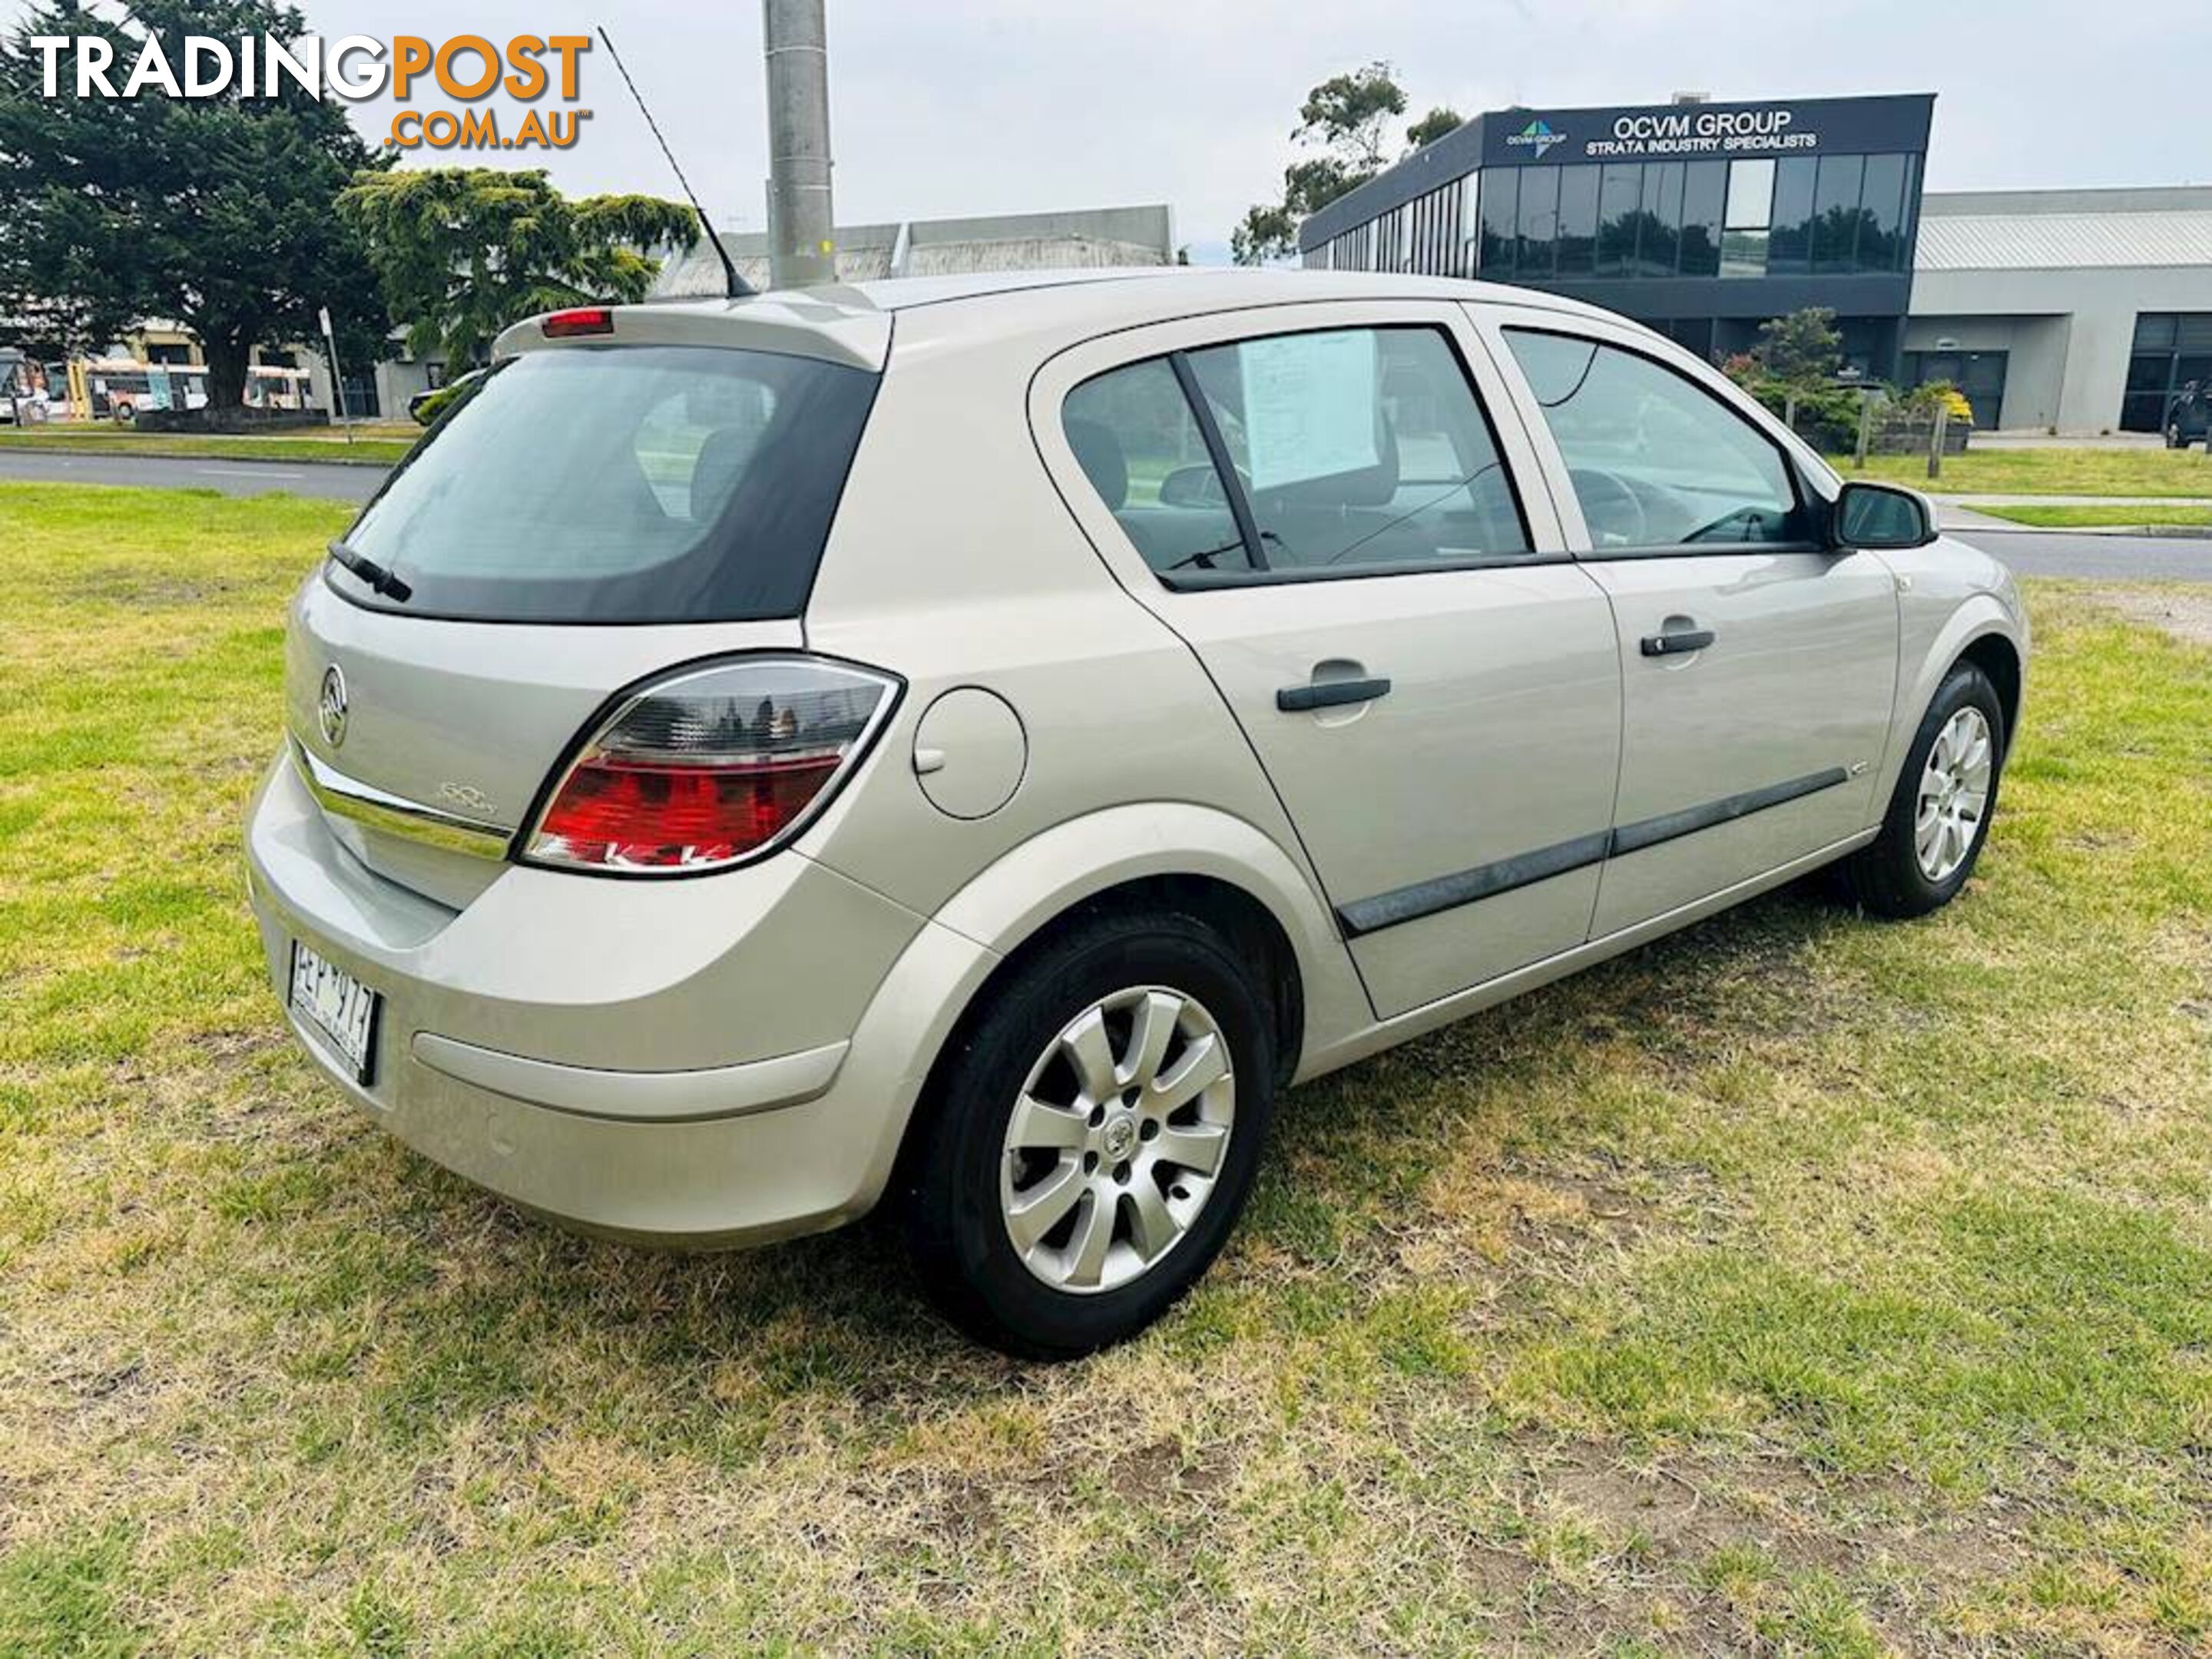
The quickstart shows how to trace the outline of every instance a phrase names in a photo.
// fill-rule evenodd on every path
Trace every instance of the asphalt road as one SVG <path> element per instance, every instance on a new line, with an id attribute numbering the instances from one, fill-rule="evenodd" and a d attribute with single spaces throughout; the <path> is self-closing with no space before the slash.
<path id="1" fill-rule="evenodd" d="M 1947 533 L 2003 560 L 2018 575 L 2084 578 L 2107 580 L 2194 580 L 2212 582 L 2212 535 L 2143 537 L 2059 532 L 2002 531 L 1956 527 Z"/>
<path id="2" fill-rule="evenodd" d="M 356 502 L 365 501 L 382 483 L 387 470 L 380 466 L 155 457 L 151 456 L 33 453 L 19 448 L 0 448 L 0 479 L 183 489 L 213 489 L 228 495 L 246 495 L 276 491 Z"/>
<path id="3" fill-rule="evenodd" d="M 235 462 L 216 459 L 173 459 L 139 455 L 45 454 L 0 447 L 0 478 L 174 488 L 211 488 L 230 495 L 246 495 L 275 490 L 356 502 L 367 501 L 386 475 L 381 467 L 286 462 Z M 2142 537 L 1975 527 L 1955 527 L 1948 532 L 2001 557 L 2019 574 L 2112 580 L 2212 580 L 2212 537 Z"/>

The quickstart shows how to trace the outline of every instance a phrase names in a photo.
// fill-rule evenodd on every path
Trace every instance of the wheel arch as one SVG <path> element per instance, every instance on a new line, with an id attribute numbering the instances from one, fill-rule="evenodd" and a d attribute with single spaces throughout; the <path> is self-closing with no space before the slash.
<path id="1" fill-rule="evenodd" d="M 1292 1080 L 1305 1054 L 1372 1024 L 1374 1016 L 1329 911 L 1300 863 L 1255 826 L 1217 810 L 1178 803 L 1115 807 L 1059 825 L 1008 853 L 939 908 L 934 921 L 994 952 L 989 969 L 971 981 L 915 1085 L 886 1174 L 895 1185 L 927 1126 L 933 1083 L 998 988 L 1068 931 L 1101 915 L 1163 911 L 1200 915 L 1223 931 L 1241 951 L 1257 951 L 1267 963 L 1263 990 L 1278 1024 L 1279 1084 Z"/>
<path id="2" fill-rule="evenodd" d="M 2019 647 L 2007 634 L 1993 630 L 1977 635 L 1964 646 L 1953 663 L 1969 662 L 1982 669 L 1997 691 L 2003 719 L 2002 742 L 2008 751 L 2014 734 L 2023 693 L 2024 665 Z"/>
<path id="3" fill-rule="evenodd" d="M 1950 614 L 1900 682 L 1880 786 L 1874 799 L 1886 807 L 1902 773 L 1922 717 L 1943 680 L 1962 661 L 1972 661 L 1993 679 L 2004 708 L 2007 745 L 2010 744 L 2024 690 L 2025 653 L 2020 625 L 1994 594 L 1974 593 Z"/>

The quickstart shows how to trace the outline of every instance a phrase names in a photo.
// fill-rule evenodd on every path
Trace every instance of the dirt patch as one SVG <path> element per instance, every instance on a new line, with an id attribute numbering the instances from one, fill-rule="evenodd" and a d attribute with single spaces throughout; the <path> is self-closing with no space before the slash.
<path id="1" fill-rule="evenodd" d="M 2212 647 L 2212 585 L 2197 591 L 2163 588 L 2108 587 L 2094 590 L 2090 596 L 2095 603 L 2133 622 L 2159 628 L 2187 642 Z"/>

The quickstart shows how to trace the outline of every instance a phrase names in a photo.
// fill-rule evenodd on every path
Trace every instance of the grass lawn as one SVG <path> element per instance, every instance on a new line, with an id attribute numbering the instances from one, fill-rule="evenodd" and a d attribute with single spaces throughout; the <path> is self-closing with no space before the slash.
<path id="1" fill-rule="evenodd" d="M 2212 464 L 2202 451 L 2177 452 L 2152 448 L 2080 448 L 1975 450 L 1944 459 L 1940 480 L 1927 479 L 1925 456 L 1871 455 L 1863 472 L 1855 471 L 1849 454 L 1828 458 L 1840 475 L 1901 483 L 1937 494 L 2092 495 L 2212 497 Z"/>
<path id="2" fill-rule="evenodd" d="M 1962 902 L 1921 924 L 1879 926 L 1794 890 L 1288 1097 L 1248 1224 L 1197 1294 L 1146 1339 L 1085 1364 L 1025 1369 L 966 1346 L 923 1313 L 888 1240 L 867 1230 L 731 1258 L 659 1255 L 571 1239 L 421 1163 L 337 1099 L 283 1036 L 241 899 L 237 825 L 276 737 L 283 605 L 348 508 L 302 501 L 0 483 L 0 1653 L 1407 1652 L 2184 1654 L 2212 1645 L 2212 653 L 2114 620 L 2066 586 L 2032 586 L 2040 653 L 1994 841 Z"/>
<path id="3" fill-rule="evenodd" d="M 2074 505 L 2044 503 L 1986 505 L 1974 509 L 1988 515 L 2029 526 L 2055 528 L 2147 526 L 2212 526 L 2212 507 L 2187 504 L 2112 505 Z"/>
<path id="4" fill-rule="evenodd" d="M 273 436 L 144 433 L 112 422 L 74 422 L 21 428 L 0 428 L 0 447 L 67 453 L 112 453 L 127 452 L 159 456 L 292 462 L 308 461 L 389 466 L 405 458 L 420 429 L 383 423 L 357 429 L 350 444 L 339 428 L 325 433 L 301 432 Z"/>

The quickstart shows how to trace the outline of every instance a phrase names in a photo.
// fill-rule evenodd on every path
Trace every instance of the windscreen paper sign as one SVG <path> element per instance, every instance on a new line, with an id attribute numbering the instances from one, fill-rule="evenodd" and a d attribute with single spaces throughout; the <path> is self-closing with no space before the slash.
<path id="1" fill-rule="evenodd" d="M 1247 342 L 1238 347 L 1248 464 L 1255 489 L 1371 468 L 1381 460 L 1376 441 L 1377 340 L 1370 331 L 1353 331 L 1290 336 Z"/>

